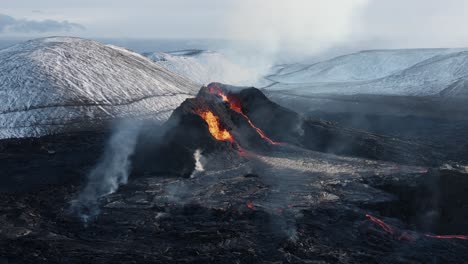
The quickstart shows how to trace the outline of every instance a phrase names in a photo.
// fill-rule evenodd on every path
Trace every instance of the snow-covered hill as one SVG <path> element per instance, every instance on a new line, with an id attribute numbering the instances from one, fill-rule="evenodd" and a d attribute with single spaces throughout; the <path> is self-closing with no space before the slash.
<path id="1" fill-rule="evenodd" d="M 15 137 L 34 137 L 46 134 L 83 128 L 101 123 L 106 120 L 123 117 L 148 116 L 163 120 L 185 99 L 194 95 L 200 87 L 190 80 L 169 71 L 155 64 L 143 56 L 119 47 L 103 45 L 94 41 L 76 38 L 60 37 L 51 37 L 24 42 L 0 51 L 0 138 Z"/>
<path id="2" fill-rule="evenodd" d="M 144 55 L 157 64 L 173 72 L 177 73 L 194 81 L 200 84 L 208 84 L 212 82 L 219 82 L 233 84 L 244 84 L 258 77 L 255 72 L 253 72 L 237 63 L 234 62 L 222 53 L 212 51 L 200 50 L 181 50 L 183 51 L 145 53 Z"/>
<path id="3" fill-rule="evenodd" d="M 412 50 L 384 50 L 366 51 L 342 56 L 303 67 L 298 69 L 297 65 L 291 65 L 296 70 L 290 70 L 288 65 L 283 66 L 277 73 L 266 77 L 273 82 L 268 89 L 285 90 L 294 93 L 320 93 L 343 94 L 356 94 L 360 93 L 375 94 L 421 95 L 432 95 L 439 94 L 447 88 L 468 78 L 468 51 L 463 49 L 414 49 Z M 458 90 L 457 94 L 464 94 Z M 443 93 L 447 95 L 452 93 Z"/>

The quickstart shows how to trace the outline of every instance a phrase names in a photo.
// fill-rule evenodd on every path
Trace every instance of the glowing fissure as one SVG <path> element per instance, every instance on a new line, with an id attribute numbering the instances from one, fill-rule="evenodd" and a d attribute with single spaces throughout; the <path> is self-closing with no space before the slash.
<path id="1" fill-rule="evenodd" d="M 389 234 L 394 235 L 398 233 L 400 233 L 398 237 L 398 240 L 415 240 L 416 238 L 409 233 L 404 231 L 402 232 L 396 232 L 395 228 L 387 224 L 382 220 L 375 217 L 369 214 L 366 214 L 366 217 L 370 219 L 373 222 L 380 226 L 383 230 Z M 464 235 L 440 235 L 424 234 L 425 238 L 426 237 L 438 239 L 455 239 L 468 240 L 468 236 Z"/>
<path id="2" fill-rule="evenodd" d="M 214 85 L 210 85 L 209 87 L 208 85 L 208 92 L 212 94 L 215 94 L 221 97 L 223 101 L 229 103 L 230 109 L 242 115 L 247 121 L 251 127 L 255 129 L 258 135 L 269 143 L 273 145 L 281 144 L 279 142 L 275 142 L 265 135 L 265 134 L 260 128 L 256 127 L 246 114 L 243 113 L 240 101 L 236 99 L 232 98 L 230 98 L 219 88 Z"/>

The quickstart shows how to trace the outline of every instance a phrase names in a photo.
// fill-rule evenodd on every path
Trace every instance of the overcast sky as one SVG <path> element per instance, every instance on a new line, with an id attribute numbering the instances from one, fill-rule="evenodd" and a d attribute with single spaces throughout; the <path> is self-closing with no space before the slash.
<path id="1" fill-rule="evenodd" d="M 465 28 L 468 23 L 468 0 L 263 0 L 75 0 L 0 0 L 0 36 L 24 36 L 29 37 L 53 35 L 71 35 L 85 37 L 146 38 L 213 38 L 262 39 L 272 44 L 270 49 L 279 49 L 283 47 L 314 50 L 319 50 L 325 46 L 358 43 L 375 43 L 380 46 L 395 47 L 468 47 L 468 32 Z"/>

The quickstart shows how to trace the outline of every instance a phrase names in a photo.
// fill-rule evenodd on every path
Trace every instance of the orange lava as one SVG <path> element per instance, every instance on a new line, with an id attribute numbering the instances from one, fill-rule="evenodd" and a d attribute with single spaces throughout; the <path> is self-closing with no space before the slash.
<path id="1" fill-rule="evenodd" d="M 417 238 L 409 233 L 409 232 L 397 230 L 391 226 L 387 224 L 382 220 L 375 217 L 369 214 L 366 214 L 366 218 L 367 217 L 373 222 L 380 226 L 383 230 L 392 235 L 397 235 L 398 232 L 397 240 L 403 240 L 412 241 L 416 239 Z M 425 237 L 433 238 L 438 239 L 455 239 L 468 240 L 468 236 L 464 235 L 440 235 L 424 234 Z"/>
<path id="2" fill-rule="evenodd" d="M 209 86 L 208 87 L 208 92 L 212 94 L 215 94 L 221 97 L 223 101 L 229 103 L 230 109 L 242 115 L 247 121 L 252 128 L 254 128 L 259 136 L 268 142 L 273 145 L 277 145 L 282 143 L 273 141 L 268 137 L 265 134 L 260 128 L 256 127 L 248 117 L 247 115 L 243 113 L 241 105 L 241 103 L 238 99 L 233 97 L 229 98 L 220 88 L 213 84 Z"/>
<path id="3" fill-rule="evenodd" d="M 255 209 L 254 205 L 250 202 L 247 202 L 246 204 L 249 209 L 254 210 L 255 210 Z"/>
<path id="4" fill-rule="evenodd" d="M 229 131 L 224 128 L 221 127 L 218 117 L 214 115 L 211 111 L 202 111 L 198 113 L 204 120 L 205 120 L 208 125 L 209 131 L 214 138 L 218 140 L 224 141 L 228 141 L 233 142 L 233 138 Z"/>
<path id="5" fill-rule="evenodd" d="M 252 154 L 247 151 L 240 146 L 235 140 L 231 133 L 227 129 L 223 128 L 220 122 L 218 117 L 212 112 L 208 110 L 199 110 L 195 111 L 198 115 L 204 119 L 208 126 L 209 131 L 212 136 L 217 140 L 222 141 L 227 141 L 231 143 L 238 152 L 240 156 L 248 156 Z"/>

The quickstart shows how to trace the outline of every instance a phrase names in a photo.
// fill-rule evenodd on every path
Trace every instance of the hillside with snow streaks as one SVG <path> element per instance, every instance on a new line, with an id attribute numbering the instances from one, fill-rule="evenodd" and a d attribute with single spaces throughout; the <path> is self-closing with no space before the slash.
<path id="1" fill-rule="evenodd" d="M 181 50 L 183 51 L 145 53 L 144 55 L 157 64 L 171 71 L 181 75 L 200 84 L 208 84 L 212 82 L 218 82 L 241 85 L 239 84 L 245 84 L 254 79 L 258 79 L 258 77 L 255 73 L 236 63 L 223 54 L 218 52 L 202 50 Z"/>
<path id="2" fill-rule="evenodd" d="M 101 125 L 105 121 L 117 118 L 148 116 L 155 119 L 166 120 L 170 114 L 183 100 L 196 94 L 199 88 L 197 84 L 179 75 L 173 73 L 155 64 L 143 56 L 122 48 L 103 45 L 97 42 L 78 38 L 60 37 L 51 37 L 24 42 L 0 51 L 0 97 L 2 101 L 0 105 L 0 138 L 19 137 L 35 137 L 47 134 L 82 129 L 91 126 Z"/>
<path id="3" fill-rule="evenodd" d="M 387 50 L 365 51 L 335 58 L 317 63 L 292 71 L 285 69 L 266 78 L 274 82 L 269 88 L 275 90 L 286 90 L 292 93 L 300 93 L 351 94 L 381 94 L 404 95 L 416 95 L 420 96 L 441 94 L 447 96 L 454 94 L 467 94 L 463 90 L 465 86 L 461 85 L 468 76 L 468 51 L 463 49 L 415 49 L 413 50 Z M 451 92 L 442 92 L 452 86 Z"/>

